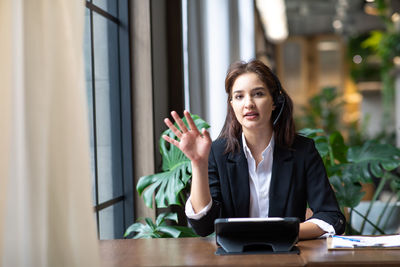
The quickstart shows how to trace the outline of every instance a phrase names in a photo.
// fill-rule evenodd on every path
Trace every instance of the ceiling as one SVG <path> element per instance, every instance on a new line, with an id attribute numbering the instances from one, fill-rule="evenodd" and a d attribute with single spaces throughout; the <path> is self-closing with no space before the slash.
<path id="1" fill-rule="evenodd" d="M 365 32 L 375 29 L 382 29 L 384 25 L 381 21 L 378 16 L 369 15 L 364 12 L 364 4 L 367 2 L 363 0 L 285 0 L 289 32 L 289 36 L 300 35 L 311 35 L 320 34 L 339 33 L 348 36 Z M 400 1 L 396 0 L 392 1 L 392 9 L 395 11 L 399 10 Z M 334 20 L 340 26 L 335 30 L 333 24 Z"/>

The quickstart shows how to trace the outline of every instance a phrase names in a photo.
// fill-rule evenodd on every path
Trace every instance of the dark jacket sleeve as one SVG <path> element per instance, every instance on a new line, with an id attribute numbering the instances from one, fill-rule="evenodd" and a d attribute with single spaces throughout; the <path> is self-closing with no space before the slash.
<path id="1" fill-rule="evenodd" d="M 313 212 L 312 218 L 323 220 L 334 227 L 336 234 L 342 234 L 345 229 L 345 218 L 340 209 L 333 190 L 328 179 L 323 162 L 318 152 L 315 147 L 313 140 L 308 147 L 308 152 L 305 161 L 305 165 L 307 180 L 307 199 L 309 206 Z"/>
<path id="2" fill-rule="evenodd" d="M 210 191 L 213 203 L 211 209 L 202 218 L 198 219 L 192 219 L 188 218 L 188 220 L 191 225 L 196 233 L 201 236 L 205 236 L 209 235 L 214 232 L 214 221 L 221 216 L 221 193 L 220 182 L 218 172 L 218 168 L 215 159 L 213 147 L 211 147 L 210 156 L 209 154 L 208 170 Z"/>

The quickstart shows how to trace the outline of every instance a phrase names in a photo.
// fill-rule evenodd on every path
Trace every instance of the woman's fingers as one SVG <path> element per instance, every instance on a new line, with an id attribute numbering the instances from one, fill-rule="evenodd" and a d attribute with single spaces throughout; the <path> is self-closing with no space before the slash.
<path id="1" fill-rule="evenodd" d="M 189 132 L 188 131 L 188 130 L 186 126 L 176 111 L 172 111 L 171 114 L 175 121 L 178 125 L 180 129 L 182 132 L 183 133 Z"/>
<path id="2" fill-rule="evenodd" d="M 202 130 L 202 135 L 210 142 L 211 142 L 211 138 L 209 133 L 204 127 Z"/>
<path id="3" fill-rule="evenodd" d="M 168 126 L 177 137 L 180 138 L 182 137 L 182 134 L 174 125 L 167 117 L 165 120 L 164 118 L 164 123 Z"/>
<path id="4" fill-rule="evenodd" d="M 191 130 L 194 131 L 199 132 L 190 114 L 186 109 L 184 112 L 184 115 L 186 119 Z"/>
<path id="5" fill-rule="evenodd" d="M 179 143 L 178 141 L 174 139 L 169 137 L 170 136 L 164 135 L 162 135 L 162 138 L 166 141 L 174 145 L 179 148 Z"/>

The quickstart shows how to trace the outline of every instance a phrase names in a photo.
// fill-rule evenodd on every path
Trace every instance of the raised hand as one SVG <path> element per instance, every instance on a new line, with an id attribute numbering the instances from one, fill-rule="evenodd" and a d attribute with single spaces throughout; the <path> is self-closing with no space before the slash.
<path id="1" fill-rule="evenodd" d="M 184 115 L 188 123 L 190 129 L 188 129 L 182 120 L 176 112 L 172 110 L 171 114 L 175 121 L 178 125 L 180 129 L 177 129 L 171 121 L 167 117 L 164 121 L 165 123 L 171 130 L 179 139 L 179 141 L 173 139 L 166 135 L 162 136 L 164 140 L 174 145 L 180 149 L 194 164 L 199 163 L 199 164 L 207 162 L 212 141 L 209 134 L 207 130 L 202 129 L 200 133 L 191 117 L 189 112 L 185 110 Z"/>

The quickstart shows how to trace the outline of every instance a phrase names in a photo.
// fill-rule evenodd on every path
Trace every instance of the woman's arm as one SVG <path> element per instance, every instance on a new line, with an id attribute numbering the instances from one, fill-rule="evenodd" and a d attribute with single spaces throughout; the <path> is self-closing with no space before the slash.
<path id="1" fill-rule="evenodd" d="M 190 199 L 194 212 L 197 213 L 202 210 L 205 206 L 209 204 L 211 200 L 211 196 L 209 187 L 208 176 L 208 162 L 202 163 L 192 163 L 192 181 L 191 188 Z"/>
<path id="2" fill-rule="evenodd" d="M 311 222 L 302 222 L 304 223 L 300 223 L 299 235 L 299 239 L 301 240 L 318 238 L 319 237 L 325 233 L 320 227 L 315 224 Z"/>

